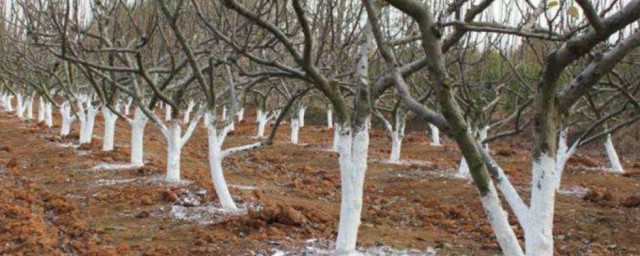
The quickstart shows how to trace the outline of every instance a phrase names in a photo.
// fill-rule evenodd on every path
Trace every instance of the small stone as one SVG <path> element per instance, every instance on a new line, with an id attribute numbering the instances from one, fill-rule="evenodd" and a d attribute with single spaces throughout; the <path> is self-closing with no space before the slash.
<path id="1" fill-rule="evenodd" d="M 141 204 L 144 205 L 152 205 L 153 203 L 152 199 L 147 195 L 143 195 L 140 199 Z"/>
<path id="2" fill-rule="evenodd" d="M 151 214 L 147 211 L 142 211 L 136 215 L 136 218 L 148 218 L 150 215 Z"/>

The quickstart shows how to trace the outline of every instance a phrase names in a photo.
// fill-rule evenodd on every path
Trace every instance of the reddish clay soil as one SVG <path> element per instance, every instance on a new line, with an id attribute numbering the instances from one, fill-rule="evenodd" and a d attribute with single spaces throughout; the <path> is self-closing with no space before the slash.
<path id="1" fill-rule="evenodd" d="M 4 112 L 0 114 L 0 255 L 270 255 L 274 250 L 301 251 L 307 239 L 335 239 L 338 217 L 340 187 L 337 154 L 327 150 L 332 140 L 332 131 L 320 125 L 309 124 L 301 129 L 300 145 L 288 144 L 289 126 L 283 125 L 274 145 L 228 157 L 223 163 L 232 195 L 241 206 L 251 206 L 246 214 L 234 216 L 220 215 L 205 216 L 196 220 L 181 220 L 171 217 L 171 208 L 196 209 L 198 204 L 210 205 L 217 202 L 208 171 L 206 130 L 200 127 L 182 151 L 182 177 L 190 182 L 177 185 L 166 184 L 160 181 L 164 173 L 165 151 L 164 139 L 152 124 L 147 125 L 145 137 L 145 168 L 92 172 L 91 167 L 101 163 L 128 163 L 130 127 L 122 121 L 118 122 L 115 152 L 101 153 L 101 141 L 95 137 L 92 144 L 80 148 L 60 147 L 61 143 L 77 141 L 77 121 L 70 138 L 59 138 L 57 127 L 50 129 L 32 122 L 22 122 Z M 414 248 L 424 252 L 429 246 L 438 249 L 438 255 L 496 255 L 501 253 L 480 204 L 477 192 L 470 182 L 451 178 L 460 156 L 454 144 L 444 138 L 445 147 L 432 147 L 423 132 L 408 133 L 403 146 L 402 158 L 420 161 L 413 164 L 393 165 L 384 163 L 389 153 L 390 141 L 385 131 L 374 129 L 371 133 L 370 162 L 366 177 L 364 205 L 359 241 L 360 247 L 389 246 L 395 248 Z M 637 159 L 622 157 L 628 174 L 618 176 L 593 168 L 606 165 L 602 147 L 595 147 L 577 156 L 568 164 L 563 187 L 575 192 L 558 194 L 554 234 L 557 255 L 640 255 L 640 164 Z M 520 139 L 515 138 L 491 145 L 491 151 L 523 195 L 527 195 L 530 173 L 529 146 Z M 228 140 L 226 147 L 252 142 L 255 131 L 254 113 L 247 112 L 248 120 L 238 123 L 235 132 Z M 102 119 L 97 117 L 95 135 L 102 136 Z"/>

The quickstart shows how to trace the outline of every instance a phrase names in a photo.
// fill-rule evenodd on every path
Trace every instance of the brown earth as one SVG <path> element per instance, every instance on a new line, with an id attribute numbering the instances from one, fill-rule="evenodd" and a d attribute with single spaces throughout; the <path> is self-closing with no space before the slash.
<path id="1" fill-rule="evenodd" d="M 191 183 L 172 185 L 161 182 L 166 154 L 163 136 L 149 123 L 145 137 L 145 168 L 92 172 L 92 167 L 100 163 L 126 163 L 128 159 L 129 126 L 120 120 L 117 125 L 116 152 L 102 153 L 99 139 L 81 148 L 61 147 L 59 143 L 77 141 L 77 121 L 71 138 L 59 138 L 57 128 L 49 129 L 34 122 L 22 122 L 6 113 L 0 113 L 0 254 L 18 255 L 269 255 L 274 248 L 293 251 L 304 249 L 306 239 L 335 239 L 338 217 L 340 188 L 337 154 L 326 150 L 330 147 L 332 131 L 320 125 L 308 125 L 301 129 L 300 145 L 288 145 L 289 126 L 283 125 L 275 145 L 237 154 L 224 160 L 225 173 L 229 184 L 255 187 L 232 186 L 231 193 L 240 205 L 251 206 L 247 214 L 232 216 L 221 214 L 203 217 L 200 222 L 171 218 L 171 208 L 180 205 L 192 209 L 217 202 L 208 171 L 206 130 L 200 127 L 182 151 L 182 177 Z M 385 131 L 374 129 L 371 133 L 370 162 L 367 174 L 359 246 L 368 247 L 384 245 L 396 248 L 413 248 L 423 251 L 428 247 L 435 247 L 440 255 L 495 255 L 501 253 L 480 205 L 478 195 L 472 183 L 446 176 L 453 173 L 460 156 L 454 144 L 444 138 L 445 147 L 432 147 L 423 133 L 408 133 L 403 146 L 402 158 L 423 161 L 404 165 L 384 164 L 390 150 L 390 141 Z M 628 174 L 616 175 L 593 169 L 605 163 L 602 148 L 575 157 L 569 164 L 563 182 L 565 188 L 583 187 L 588 190 L 586 195 L 557 195 L 555 226 L 556 251 L 558 255 L 640 255 L 640 164 L 633 157 L 622 157 Z M 491 150 L 522 194 L 526 195 L 530 176 L 529 147 L 523 140 L 513 138 L 490 146 Z M 247 112 L 249 120 L 238 123 L 234 134 L 229 137 L 226 147 L 252 142 L 255 129 L 253 113 Z M 102 136 L 102 120 L 98 117 L 94 135 Z"/>

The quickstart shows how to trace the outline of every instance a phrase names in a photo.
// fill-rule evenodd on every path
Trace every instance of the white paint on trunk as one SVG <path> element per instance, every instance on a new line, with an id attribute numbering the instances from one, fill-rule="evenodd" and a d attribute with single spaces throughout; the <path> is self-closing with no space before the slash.
<path id="1" fill-rule="evenodd" d="M 240 122 L 244 120 L 244 115 L 245 109 L 243 108 L 241 108 L 237 113 L 238 122 Z"/>
<path id="2" fill-rule="evenodd" d="M 478 130 L 478 134 L 480 141 L 481 142 L 485 140 L 487 138 L 488 134 L 489 126 L 485 126 Z M 484 146 L 487 151 L 489 150 L 489 146 L 488 143 L 485 143 Z"/>
<path id="3" fill-rule="evenodd" d="M 334 128 L 333 138 L 332 151 L 339 152 L 339 147 L 341 139 L 339 130 L 337 124 Z"/>
<path id="4" fill-rule="evenodd" d="M 205 112 L 204 115 L 203 121 L 203 125 L 206 129 L 210 124 L 210 119 L 212 114 L 208 114 L 210 113 L 209 112 Z M 214 116 L 215 114 L 215 113 L 213 114 Z"/>
<path id="5" fill-rule="evenodd" d="M 184 111 L 183 119 L 183 123 L 189 123 L 190 117 L 191 111 L 192 113 L 194 106 L 195 108 L 195 104 L 193 100 L 190 100 L 188 104 L 188 106 L 185 112 Z"/>
<path id="6" fill-rule="evenodd" d="M 576 141 L 569 149 L 567 145 L 567 140 L 568 128 L 560 129 L 560 133 L 558 139 L 558 148 L 556 154 L 556 164 L 555 168 L 556 172 L 556 183 L 555 181 L 556 190 L 559 190 L 561 186 L 561 181 L 564 170 L 568 161 L 575 153 L 578 145 Z"/>
<path id="7" fill-rule="evenodd" d="M 124 116 L 129 116 L 130 112 L 130 108 L 133 101 L 133 98 L 128 98 L 123 105 L 124 107 Z"/>
<path id="8" fill-rule="evenodd" d="M 552 256 L 554 252 L 554 244 L 552 232 L 555 203 L 556 179 L 556 160 L 551 156 L 544 152 L 533 159 L 532 170 L 531 203 L 528 220 L 528 228 L 525 229 L 525 247 L 528 256 Z"/>
<path id="9" fill-rule="evenodd" d="M 115 126 L 118 116 L 105 106 L 102 106 L 102 114 L 104 118 L 104 127 L 103 144 L 102 151 L 112 151 L 114 148 Z"/>
<path id="10" fill-rule="evenodd" d="M 304 127 L 305 125 L 305 119 L 306 107 L 302 106 L 301 106 L 298 111 L 299 111 L 298 116 L 299 121 L 299 125 L 300 127 Z"/>
<path id="11" fill-rule="evenodd" d="M 53 108 L 52 103 L 47 101 L 45 104 L 45 125 L 48 127 L 52 127 L 53 125 L 53 114 L 52 116 Z"/>
<path id="12" fill-rule="evenodd" d="M 391 135 L 392 146 L 389 161 L 391 163 L 400 163 L 400 155 L 402 143 L 402 139 L 400 137 L 396 132 L 392 132 Z"/>
<path id="13" fill-rule="evenodd" d="M 38 122 L 43 122 L 45 119 L 45 104 L 44 100 L 42 96 L 39 96 L 38 99 Z"/>
<path id="14" fill-rule="evenodd" d="M 467 162 L 464 156 L 462 156 L 458 166 L 457 172 L 456 172 L 455 176 L 461 178 L 469 180 L 471 180 L 471 177 L 469 167 Z"/>
<path id="15" fill-rule="evenodd" d="M 175 183 L 180 182 L 180 171 L 181 152 L 182 148 L 193 134 L 202 115 L 196 115 L 190 122 L 186 132 L 182 136 L 182 129 L 178 119 L 172 119 L 168 128 L 160 123 L 162 132 L 165 137 L 167 146 L 167 172 L 165 180 L 167 182 Z"/>
<path id="16" fill-rule="evenodd" d="M 65 102 L 60 108 L 61 120 L 62 124 L 61 125 L 60 135 L 63 136 L 68 136 L 70 133 L 71 125 L 75 118 L 75 116 L 71 115 L 71 109 L 70 104 L 69 102 Z"/>
<path id="17" fill-rule="evenodd" d="M 333 117 L 332 110 L 328 108 L 327 111 L 326 116 L 327 114 L 327 127 L 329 128 L 333 128 Z"/>
<path id="18" fill-rule="evenodd" d="M 21 119 L 25 118 L 24 117 L 24 113 L 25 109 L 24 106 L 23 97 L 21 94 L 17 94 L 16 100 L 17 98 L 16 111 L 16 116 Z"/>
<path id="19" fill-rule="evenodd" d="M 222 121 L 226 120 L 227 114 L 227 109 L 226 104 L 224 107 L 223 105 L 222 115 L 222 119 L 220 120 L 224 120 Z"/>
<path id="20" fill-rule="evenodd" d="M 300 128 L 299 119 L 297 118 L 292 118 L 291 121 L 291 133 L 290 140 L 292 144 L 298 144 L 299 136 L 299 132 Z"/>
<path id="21" fill-rule="evenodd" d="M 95 118 L 98 112 L 98 107 L 92 106 L 88 98 L 86 104 L 86 109 L 84 108 L 82 103 L 78 102 L 78 112 L 80 124 L 80 133 L 79 144 L 90 143 L 92 138 L 95 121 Z"/>
<path id="22" fill-rule="evenodd" d="M 182 147 L 181 142 L 181 127 L 177 119 L 171 120 L 171 121 L 166 138 L 167 144 L 167 168 L 166 181 L 174 183 L 180 181 L 180 172 L 181 150 Z"/>
<path id="23" fill-rule="evenodd" d="M 26 116 L 25 116 L 27 120 L 32 120 L 33 118 L 33 107 L 34 97 L 32 96 L 28 96 L 26 99 L 25 106 L 26 104 Z"/>
<path id="24" fill-rule="evenodd" d="M 495 188 L 492 183 L 489 183 L 488 191 L 486 194 L 481 196 L 481 201 L 488 219 L 493 229 L 499 244 L 502 250 L 504 255 L 515 256 L 524 255 L 523 251 L 513 230 L 508 221 L 508 216 L 501 206 L 499 197 Z"/>
<path id="25" fill-rule="evenodd" d="M 12 98 L 13 100 L 14 96 L 12 95 L 7 95 L 5 99 L 4 104 L 5 111 L 9 112 L 13 112 Z"/>
<path id="26" fill-rule="evenodd" d="M 227 183 L 224 176 L 222 162 L 223 157 L 221 147 L 224 141 L 224 134 L 218 135 L 215 123 L 210 123 L 208 127 L 209 157 L 210 171 L 211 176 L 217 196 L 220 201 L 221 206 L 226 209 L 234 210 L 238 209 L 230 194 Z"/>
<path id="27" fill-rule="evenodd" d="M 266 131 L 266 126 L 270 118 L 267 113 L 260 109 L 258 109 L 257 112 L 257 137 L 260 138 L 264 137 L 265 129 Z"/>
<path id="28" fill-rule="evenodd" d="M 164 107 L 165 113 L 164 120 L 167 121 L 171 121 L 171 115 L 172 109 L 171 105 L 165 103 L 165 109 Z"/>
<path id="29" fill-rule="evenodd" d="M 609 160 L 611 171 L 617 173 L 624 173 L 624 170 L 612 141 L 611 136 L 611 134 L 607 134 L 604 145 L 605 145 L 606 152 Z"/>
<path id="30" fill-rule="evenodd" d="M 431 137 L 432 141 L 431 145 L 434 146 L 442 146 L 441 142 L 440 141 L 439 131 L 438 127 L 430 123 L 428 124 L 431 132 Z"/>
<path id="31" fill-rule="evenodd" d="M 147 124 L 148 118 L 138 106 L 135 111 L 134 118 L 131 122 L 132 132 L 131 131 L 130 160 L 131 164 L 137 167 L 144 166 L 143 155 L 144 157 L 144 132 L 146 124 Z"/>
<path id="32" fill-rule="evenodd" d="M 355 130 L 352 137 L 350 127 L 343 125 L 338 125 L 340 140 L 339 153 L 340 151 L 339 160 L 342 187 L 341 196 L 341 200 L 340 217 L 338 231 L 338 236 L 336 242 L 336 255 L 347 255 L 356 253 L 356 246 L 358 231 L 361 221 L 361 213 L 363 205 L 363 192 L 365 173 L 367 168 L 367 164 L 369 140 L 369 120 L 367 120 L 364 126 Z"/>

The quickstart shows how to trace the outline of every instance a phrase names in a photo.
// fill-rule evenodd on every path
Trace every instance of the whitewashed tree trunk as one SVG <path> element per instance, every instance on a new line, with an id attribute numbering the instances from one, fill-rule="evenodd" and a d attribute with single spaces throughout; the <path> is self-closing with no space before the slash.
<path id="1" fill-rule="evenodd" d="M 227 108 L 225 104 L 223 107 L 222 114 L 222 119 L 220 120 L 226 120 L 227 114 Z"/>
<path id="2" fill-rule="evenodd" d="M 63 136 L 68 136 L 70 133 L 71 125 L 75 118 L 76 117 L 71 115 L 71 110 L 69 104 L 65 103 L 60 109 L 61 117 L 62 121 L 60 135 Z"/>
<path id="3" fill-rule="evenodd" d="M 329 107 L 327 110 L 326 116 L 327 114 L 327 127 L 329 128 L 333 128 L 333 116 L 332 111 Z"/>
<path id="4" fill-rule="evenodd" d="M 238 122 L 240 122 L 244 120 L 244 115 L 245 109 L 243 108 L 241 108 L 237 113 Z"/>
<path id="5" fill-rule="evenodd" d="M 114 113 L 107 107 L 103 105 L 102 110 L 102 114 L 104 118 L 104 127 L 103 144 L 102 151 L 113 151 L 114 147 L 115 127 L 118 116 Z"/>
<path id="6" fill-rule="evenodd" d="M 172 119 L 169 127 L 162 126 L 161 128 L 165 137 L 167 145 L 167 168 L 166 181 L 172 183 L 179 182 L 181 177 L 180 173 L 181 149 L 192 135 L 200 120 L 201 114 L 191 120 L 187 129 L 184 135 L 182 135 L 182 129 L 178 119 Z"/>
<path id="7" fill-rule="evenodd" d="M 53 113 L 53 108 L 52 103 L 47 101 L 45 104 L 45 125 L 48 127 L 52 127 L 53 125 L 53 116 L 52 111 Z"/>
<path id="8" fill-rule="evenodd" d="M 334 126 L 333 142 L 332 147 L 332 151 L 339 152 L 340 140 L 341 140 L 340 133 L 339 128 L 338 130 L 337 124 L 335 128 Z"/>
<path id="9" fill-rule="evenodd" d="M 217 133 L 217 129 L 215 123 L 211 122 L 208 126 L 209 157 L 210 171 L 211 176 L 214 186 L 217 195 L 223 208 L 233 210 L 237 209 L 236 205 L 231 196 L 223 172 L 222 161 L 223 157 L 221 148 L 224 141 L 224 131 L 219 134 Z"/>
<path id="10" fill-rule="evenodd" d="M 45 121 L 45 104 L 44 100 L 42 96 L 40 96 L 38 100 L 38 122 L 42 122 Z"/>
<path id="11" fill-rule="evenodd" d="M 204 114 L 203 121 L 203 126 L 206 128 L 208 128 L 211 122 L 211 119 L 212 115 L 215 116 L 215 113 L 211 114 L 209 112 L 205 112 Z M 215 125 L 215 122 L 214 123 Z"/>
<path id="12" fill-rule="evenodd" d="M 557 179 L 555 183 L 556 190 L 559 190 L 561 186 L 561 181 L 564 170 L 568 161 L 575 153 L 579 142 L 574 143 L 570 148 L 567 146 L 567 142 L 568 128 L 561 128 L 560 133 L 558 137 L 558 148 L 556 154 L 556 177 Z"/>
<path id="13" fill-rule="evenodd" d="M 164 106 L 165 113 L 164 120 L 167 121 L 171 121 L 171 115 L 172 109 L 171 105 L 165 103 Z"/>
<path id="14" fill-rule="evenodd" d="M 499 197 L 493 183 L 489 183 L 488 192 L 481 196 L 481 202 L 491 226 L 493 229 L 504 255 L 512 255 L 517 256 L 524 255 L 516 236 L 508 221 L 508 216 L 501 206 Z"/>
<path id="15" fill-rule="evenodd" d="M 148 118 L 139 107 L 136 107 L 134 118 L 131 122 L 132 132 L 131 131 L 130 160 L 131 164 L 137 167 L 144 166 L 144 162 L 143 158 L 144 154 L 144 133 L 145 127 L 148 121 Z"/>
<path id="16" fill-rule="evenodd" d="M 83 104 L 78 102 L 78 114 L 80 118 L 80 134 L 79 143 L 81 144 L 90 143 L 92 139 L 93 134 L 93 130 L 95 126 L 95 118 L 98 113 L 98 107 L 91 105 L 89 98 L 86 103 L 86 109 L 83 109 Z"/>
<path id="17" fill-rule="evenodd" d="M 195 104 L 193 100 L 190 100 L 188 104 L 188 106 L 185 112 L 184 113 L 183 119 L 183 123 L 189 123 L 190 117 L 191 111 L 192 113 L 194 106 L 195 108 Z"/>
<path id="18" fill-rule="evenodd" d="M 124 110 L 123 115 L 125 116 L 129 116 L 130 112 L 130 108 L 133 101 L 133 98 L 129 98 L 124 102 L 123 107 L 124 105 Z"/>
<path id="19" fill-rule="evenodd" d="M 367 154 L 369 143 L 368 119 L 364 127 L 356 128 L 352 137 L 350 128 L 345 125 L 338 125 L 340 139 L 339 152 L 339 161 L 342 187 L 341 196 L 340 220 L 339 221 L 338 236 L 336 242 L 336 255 L 355 254 L 358 231 L 361 221 L 361 214 L 363 203 L 363 193 L 365 173 L 367 168 Z"/>
<path id="20" fill-rule="evenodd" d="M 298 144 L 299 138 L 299 132 L 300 128 L 299 119 L 297 118 L 292 118 L 291 121 L 291 133 L 290 140 L 292 144 Z"/>
<path id="21" fill-rule="evenodd" d="M 176 119 L 172 120 L 168 130 L 168 136 L 166 137 L 167 145 L 167 167 L 166 182 L 180 182 L 180 172 L 181 150 L 182 146 L 180 142 L 181 136 L 181 128 L 178 121 Z"/>
<path id="22" fill-rule="evenodd" d="M 430 123 L 428 124 L 431 132 L 431 137 L 432 141 L 431 145 L 434 146 L 442 146 L 440 139 L 439 131 L 438 127 Z"/>
<path id="23" fill-rule="evenodd" d="M 471 178 L 469 167 L 467 162 L 463 155 L 462 156 L 458 166 L 458 169 L 455 175 L 457 177 L 470 180 Z"/>
<path id="24" fill-rule="evenodd" d="M 606 152 L 609 160 L 610 166 L 612 172 L 620 173 L 624 173 L 624 169 L 621 163 L 611 138 L 611 134 L 607 134 L 604 145 L 605 145 Z"/>
<path id="25" fill-rule="evenodd" d="M 485 126 L 481 128 L 478 131 L 479 140 L 482 142 L 483 141 L 487 138 L 488 134 L 489 126 Z M 489 146 L 488 143 L 485 143 L 484 146 L 487 151 L 489 150 Z"/>
<path id="26" fill-rule="evenodd" d="M 32 96 L 28 96 L 26 99 L 25 106 L 26 104 L 26 119 L 28 120 L 32 120 L 33 118 L 33 107 L 34 97 Z"/>
<path id="27" fill-rule="evenodd" d="M 298 111 L 299 111 L 298 113 L 299 125 L 300 127 L 304 127 L 305 125 L 305 118 L 306 108 L 305 106 L 301 106 Z"/>
<path id="28" fill-rule="evenodd" d="M 402 143 L 402 140 L 397 132 L 393 131 L 395 132 L 391 132 L 391 137 L 392 145 L 391 152 L 389 160 L 390 163 L 400 163 L 400 155 Z"/>
<path id="29" fill-rule="evenodd" d="M 533 160 L 532 170 L 531 203 L 529 217 L 527 221 L 528 226 L 525 230 L 525 242 L 526 254 L 532 256 L 537 256 L 541 255 L 546 256 L 552 256 L 554 252 L 552 229 L 553 229 L 553 221 L 555 205 L 555 201 L 556 181 L 560 179 L 556 177 L 556 160 L 551 156 L 546 153 L 542 153 Z"/>
<path id="30" fill-rule="evenodd" d="M 7 95 L 4 104 L 5 111 L 9 112 L 13 112 L 12 98 L 13 100 L 14 96 L 12 95 Z"/>
<path id="31" fill-rule="evenodd" d="M 21 94 L 17 94 L 16 99 L 17 99 L 16 110 L 16 116 L 21 119 L 25 118 L 24 117 L 24 113 L 25 109 L 24 106 L 23 97 Z"/>
<path id="32" fill-rule="evenodd" d="M 265 130 L 269 120 L 268 114 L 263 111 L 264 110 L 258 109 L 257 112 L 257 137 L 261 138 L 264 137 Z"/>

